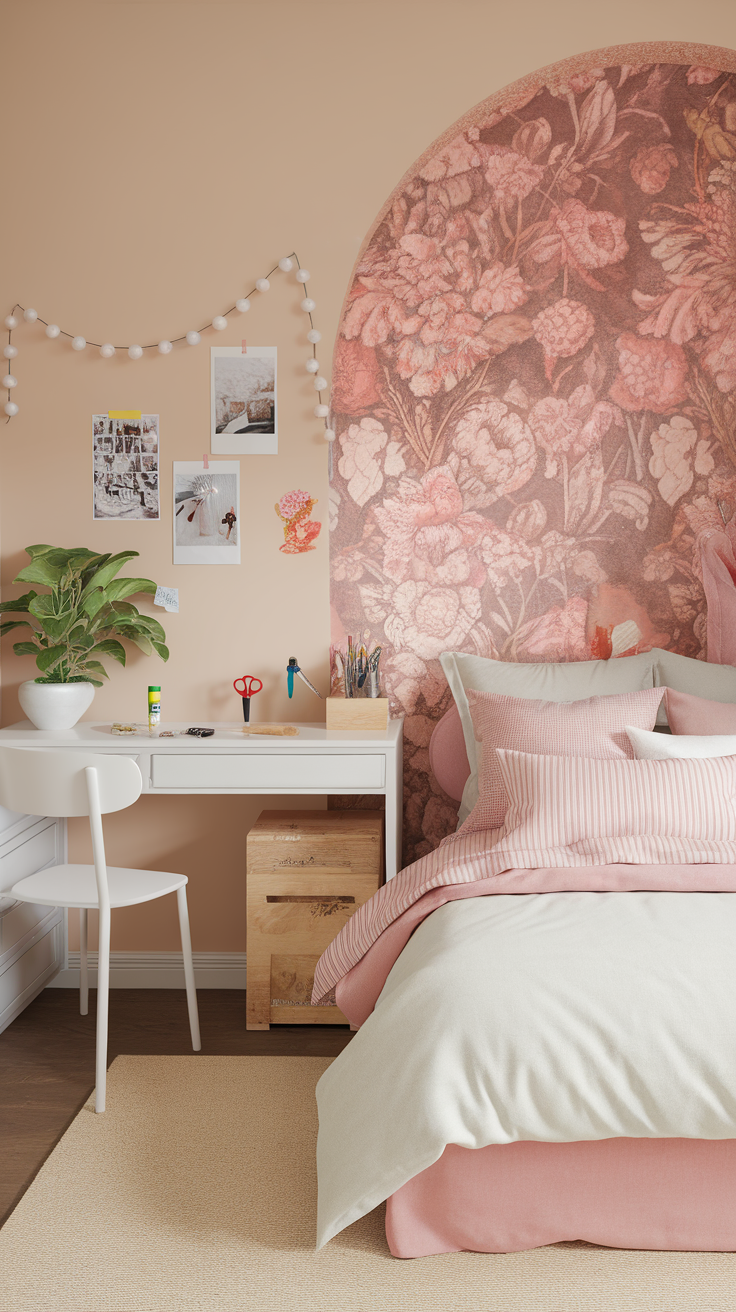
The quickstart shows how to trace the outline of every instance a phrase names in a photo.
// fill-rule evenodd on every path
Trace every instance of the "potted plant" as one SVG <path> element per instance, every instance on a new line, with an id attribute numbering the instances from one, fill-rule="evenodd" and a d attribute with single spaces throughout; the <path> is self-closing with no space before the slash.
<path id="1" fill-rule="evenodd" d="M 20 684 L 19 699 L 26 716 L 40 729 L 70 729 L 91 704 L 95 690 L 108 675 L 100 657 L 110 657 L 125 666 L 127 653 L 120 639 L 129 640 L 147 655 L 156 652 L 165 662 L 169 658 L 164 629 L 156 619 L 141 614 L 128 598 L 135 593 L 156 593 L 156 583 L 144 578 L 115 578 L 125 563 L 140 554 L 134 551 L 103 555 L 84 548 L 62 549 L 36 544 L 25 549 L 32 562 L 21 571 L 13 582 L 37 584 L 49 589 L 41 593 L 32 589 L 17 599 L 0 604 L 0 612 L 24 612 L 31 618 L 1 622 L 0 635 L 25 626 L 32 631 L 29 637 L 14 644 L 16 654 L 33 654 L 41 676 Z"/>

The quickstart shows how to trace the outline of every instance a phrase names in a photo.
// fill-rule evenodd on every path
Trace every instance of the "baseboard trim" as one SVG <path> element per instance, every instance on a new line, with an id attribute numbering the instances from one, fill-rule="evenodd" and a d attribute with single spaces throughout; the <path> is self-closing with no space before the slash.
<path id="1" fill-rule="evenodd" d="M 184 978 L 182 956 L 181 952 L 112 952 L 110 960 L 110 988 L 184 989 Z M 246 989 L 246 954 L 233 952 L 193 952 L 196 986 L 200 989 Z M 79 989 L 80 957 L 79 951 L 69 951 L 68 956 L 68 968 L 61 971 L 46 987 Z M 90 952 L 88 958 L 90 986 L 97 987 L 97 952 Z"/>

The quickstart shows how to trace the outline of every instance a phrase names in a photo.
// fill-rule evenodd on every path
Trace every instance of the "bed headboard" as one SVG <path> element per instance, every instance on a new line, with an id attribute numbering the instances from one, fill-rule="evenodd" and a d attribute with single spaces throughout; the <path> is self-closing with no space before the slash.
<path id="1" fill-rule="evenodd" d="M 701 45 L 651 42 L 588 53 L 530 75 L 469 111 L 412 166 L 384 206 L 364 245 L 348 289 L 334 355 L 332 401 L 336 440 L 331 449 L 331 595 L 335 646 L 360 633 L 383 646 L 382 667 L 394 714 L 405 715 L 406 859 L 424 854 L 455 826 L 457 774 L 441 790 L 430 774 L 430 735 L 450 703 L 437 658 L 443 650 L 461 650 L 508 661 L 574 661 L 660 647 L 701 659 L 706 653 L 706 610 L 699 542 L 736 510 L 736 447 L 732 436 L 736 379 L 736 309 L 724 328 L 718 291 L 736 240 L 736 52 Z M 683 301 L 683 276 L 696 269 L 698 314 Z"/>

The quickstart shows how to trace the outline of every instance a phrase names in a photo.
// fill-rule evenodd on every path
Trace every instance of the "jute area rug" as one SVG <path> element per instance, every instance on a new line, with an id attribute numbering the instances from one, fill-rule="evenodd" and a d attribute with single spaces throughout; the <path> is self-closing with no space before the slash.
<path id="1" fill-rule="evenodd" d="M 395 1260 L 387 1250 L 381 1207 L 337 1237 L 319 1253 L 314 1251 L 316 1117 L 313 1087 L 329 1060 L 303 1057 L 128 1057 L 118 1057 L 110 1071 L 107 1113 L 95 1117 L 91 1102 L 81 1111 L 0 1233 L 0 1309 L 7 1312 L 279 1312 L 555 1312 L 732 1312 L 736 1304 L 736 1256 L 723 1254 L 639 1253 L 569 1243 L 514 1255 L 451 1254 L 410 1261 Z"/>

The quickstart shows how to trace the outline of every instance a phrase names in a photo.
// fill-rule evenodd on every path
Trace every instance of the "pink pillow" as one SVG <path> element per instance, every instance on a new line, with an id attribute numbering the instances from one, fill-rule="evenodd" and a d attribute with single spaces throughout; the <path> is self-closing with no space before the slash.
<path id="1" fill-rule="evenodd" d="M 708 700 L 667 687 L 665 691 L 665 703 L 668 722 L 673 733 L 677 735 L 715 735 L 736 734 L 736 704 Z"/>
<path id="2" fill-rule="evenodd" d="M 590 759 L 579 756 L 549 756 L 529 755 L 500 749 L 497 753 L 499 768 L 509 799 L 505 831 L 500 843 L 512 842 L 514 850 L 536 851 L 583 844 L 587 839 L 606 838 L 670 837 L 697 842 L 708 840 L 731 842 L 736 838 L 736 757 L 673 759 L 663 761 Z M 692 859 L 692 850 L 683 846 L 683 860 Z"/>
<path id="3" fill-rule="evenodd" d="M 508 803 L 495 750 L 500 748 L 543 755 L 633 759 L 634 753 L 625 726 L 653 730 L 663 693 L 661 687 L 569 702 L 533 700 L 467 689 L 467 694 L 476 740 L 482 744 L 479 778 L 479 800 L 463 826 L 463 831 L 494 829 L 503 825 Z"/>

